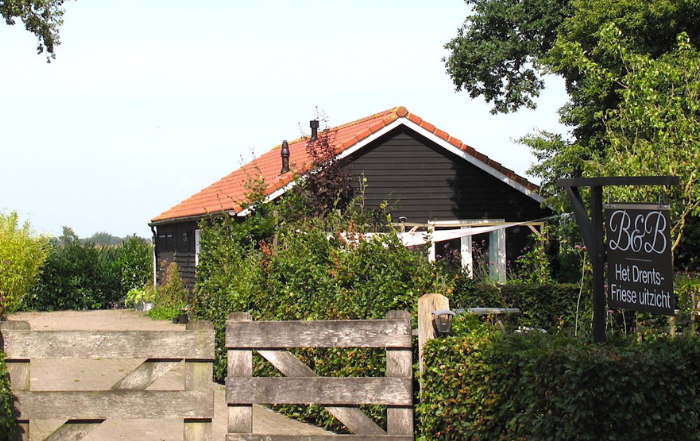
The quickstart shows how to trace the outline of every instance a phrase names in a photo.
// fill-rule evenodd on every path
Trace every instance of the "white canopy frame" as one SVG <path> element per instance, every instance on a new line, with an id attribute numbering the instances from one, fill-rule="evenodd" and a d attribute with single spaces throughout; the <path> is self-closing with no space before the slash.
<path id="1" fill-rule="evenodd" d="M 502 219 L 479 219 L 475 220 L 433 221 L 426 224 L 406 223 L 393 224 L 400 229 L 399 236 L 405 246 L 416 246 L 430 243 L 429 256 L 430 261 L 436 261 L 436 245 L 441 242 L 460 238 L 461 265 L 468 269 L 469 277 L 474 277 L 473 266 L 473 253 L 472 236 L 482 234 L 489 234 L 489 275 L 492 281 L 505 284 L 506 278 L 506 237 L 505 232 L 506 228 L 524 225 L 528 226 L 535 233 L 541 232 L 545 221 L 507 222 Z M 406 231 L 407 226 L 410 230 Z"/>

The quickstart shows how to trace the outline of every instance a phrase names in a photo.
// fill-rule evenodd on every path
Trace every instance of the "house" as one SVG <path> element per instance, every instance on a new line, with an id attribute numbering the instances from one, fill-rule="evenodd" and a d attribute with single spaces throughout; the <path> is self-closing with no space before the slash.
<path id="1" fill-rule="evenodd" d="M 505 229 L 512 223 L 526 222 L 546 218 L 553 213 L 542 205 L 543 199 L 537 192 L 537 186 L 403 107 L 397 107 L 330 129 L 328 138 L 339 158 L 347 158 L 346 166 L 354 177 L 365 177 L 368 184 L 364 191 L 367 208 L 377 208 L 387 200 L 392 207 L 392 219 L 400 219 L 410 225 L 425 224 L 434 229 L 457 228 L 490 225 L 492 229 L 485 240 L 489 243 L 491 259 L 497 263 L 497 274 L 504 272 L 506 259 L 514 259 L 525 244 L 530 230 L 527 225 L 518 225 Z M 245 185 L 252 178 L 262 177 L 266 185 L 265 195 L 271 199 L 279 198 L 294 185 L 294 175 L 303 175 L 311 170 L 311 160 L 306 148 L 309 138 L 301 138 L 278 146 L 154 218 L 150 224 L 154 237 L 157 273 L 167 261 L 177 261 L 186 284 L 192 286 L 194 282 L 199 236 L 198 223 L 202 218 L 216 214 L 246 216 L 241 204 L 247 191 Z M 461 248 L 467 264 L 471 256 L 471 238 L 461 238 Z M 318 122 L 312 122 L 312 137 L 316 136 Z"/>

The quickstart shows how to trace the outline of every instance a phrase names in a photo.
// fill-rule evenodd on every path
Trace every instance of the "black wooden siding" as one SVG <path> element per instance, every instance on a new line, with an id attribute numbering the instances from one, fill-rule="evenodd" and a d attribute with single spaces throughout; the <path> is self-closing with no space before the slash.
<path id="1" fill-rule="evenodd" d="M 194 287 L 195 277 L 195 230 L 197 227 L 197 222 L 184 222 L 157 226 L 156 248 L 158 268 L 157 277 L 158 284 L 163 283 L 164 274 L 169 263 L 173 261 L 177 263 L 181 277 L 186 286 L 190 288 Z"/>
<path id="2" fill-rule="evenodd" d="M 366 205 L 377 209 L 384 200 L 390 203 L 394 220 L 404 215 L 408 222 L 423 223 L 434 220 L 483 219 L 504 219 L 508 221 L 533 220 L 547 215 L 547 210 L 541 208 L 538 202 L 495 177 L 405 127 L 400 127 L 381 138 L 352 157 L 349 167 L 356 177 L 364 176 L 367 180 L 365 195 Z"/>
<path id="3" fill-rule="evenodd" d="M 509 222 L 526 221 L 543 218 L 551 214 L 550 210 L 541 207 L 540 203 L 485 171 L 411 130 L 402 126 L 380 138 L 351 157 L 348 166 L 358 183 L 362 177 L 366 178 L 365 199 L 367 209 L 378 209 L 383 202 L 388 202 L 393 221 L 397 222 L 402 215 L 410 223 L 424 223 L 431 221 L 470 219 L 502 219 Z M 527 242 L 529 227 L 514 227 L 506 230 L 507 260 L 515 260 Z"/>

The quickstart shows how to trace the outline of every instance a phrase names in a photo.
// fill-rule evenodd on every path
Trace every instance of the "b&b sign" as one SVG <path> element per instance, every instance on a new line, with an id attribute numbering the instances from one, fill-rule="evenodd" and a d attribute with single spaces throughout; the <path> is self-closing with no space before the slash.
<path id="1" fill-rule="evenodd" d="M 608 302 L 610 308 L 620 308 L 667 315 L 674 315 L 675 304 L 673 290 L 673 270 L 670 233 L 670 210 L 668 205 L 648 204 L 612 204 L 605 207 L 606 219 L 608 270 Z"/>

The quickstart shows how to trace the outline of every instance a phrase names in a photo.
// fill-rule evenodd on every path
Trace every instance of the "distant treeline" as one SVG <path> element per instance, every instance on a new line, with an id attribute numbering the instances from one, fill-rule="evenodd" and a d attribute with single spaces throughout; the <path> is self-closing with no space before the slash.
<path id="1" fill-rule="evenodd" d="M 100 246 L 106 246 L 121 245 L 130 237 L 121 237 L 115 236 L 106 232 L 97 232 L 87 238 L 79 238 L 72 228 L 64 226 L 63 231 L 61 236 L 55 238 L 58 242 L 64 244 L 71 241 L 77 240 L 83 243 L 88 243 Z M 143 238 L 147 243 L 151 243 L 151 238 Z"/>
<path id="2" fill-rule="evenodd" d="M 106 232 L 97 232 L 88 238 L 81 238 L 80 241 L 87 243 L 92 243 L 96 245 L 102 246 L 117 245 L 121 245 L 128 237 L 120 237 L 112 235 Z M 147 242 L 151 243 L 151 238 L 144 238 Z"/>

